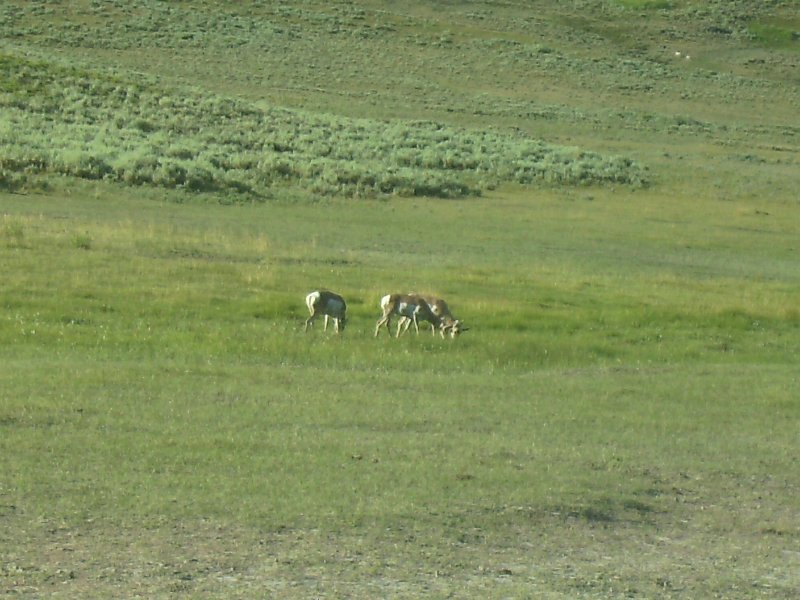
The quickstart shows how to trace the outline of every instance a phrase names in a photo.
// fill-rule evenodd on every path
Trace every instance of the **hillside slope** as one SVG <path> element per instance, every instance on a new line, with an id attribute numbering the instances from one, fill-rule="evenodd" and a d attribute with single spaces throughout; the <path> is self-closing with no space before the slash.
<path id="1" fill-rule="evenodd" d="M 264 180 L 291 179 L 314 193 L 380 193 L 461 195 L 508 181 L 597 182 L 641 182 L 649 179 L 629 159 L 654 167 L 664 160 L 664 147 L 698 143 L 764 151 L 757 161 L 794 164 L 800 130 L 794 118 L 800 105 L 797 2 L 577 2 L 451 2 L 438 9 L 425 2 L 303 2 L 245 8 L 213 2 L 193 3 L 115 2 L 31 3 L 13 0 L 0 9 L 5 67 L 18 75 L 20 61 L 38 60 L 58 70 L 65 63 L 111 74 L 119 86 L 139 85 L 144 73 L 153 119 L 133 114 L 121 138 L 145 137 L 124 152 L 96 157 L 120 180 L 157 181 L 200 189 L 257 189 Z M 272 145 L 280 148 L 288 137 L 318 148 L 292 148 L 303 167 L 286 160 L 287 154 L 268 157 L 264 168 L 263 146 L 246 143 L 203 152 L 210 142 L 189 129 L 183 139 L 152 143 L 177 131 L 166 117 L 176 112 L 207 131 L 210 139 L 246 137 L 237 126 L 262 139 L 270 135 L 242 115 L 279 108 L 302 109 Z M 439 124 L 426 132 L 413 126 L 398 139 L 382 125 L 306 118 L 313 113 L 372 119 L 432 120 Z M 341 153 L 348 163 L 330 162 L 331 148 L 351 144 L 354 137 L 380 139 L 400 155 L 383 155 L 373 144 Z M 236 98 L 244 104 L 224 120 L 212 109 L 209 122 L 202 122 L 203 98 Z M 511 163 L 541 151 L 540 139 L 555 145 L 545 164 L 527 168 L 498 169 L 491 165 Z M 167 170 L 167 174 L 129 174 L 139 167 L 113 166 L 153 154 L 172 156 L 151 170 Z M 102 134 L 81 132 L 103 146 L 125 146 L 110 133 L 104 116 Z M 64 152 L 80 165 L 53 169 L 75 174 L 88 159 L 85 149 L 69 147 Z M 8 131 L 41 131 L 43 124 L 23 118 L 5 124 Z M 20 110 L 25 105 L 6 84 L 5 105 Z M 425 159 L 415 155 L 459 138 L 465 138 Z M 465 136 L 463 129 L 502 132 L 502 136 Z M 490 147 L 486 163 L 465 148 Z M 219 153 L 237 156 L 240 163 L 220 166 Z M 621 164 L 584 151 L 629 157 Z M 22 141 L 6 135 L 3 154 Z M 100 100 L 108 114 L 121 109 L 112 102 Z M 348 131 L 343 142 L 337 134 L 315 135 L 326 130 Z M 181 113 L 186 102 L 201 107 Z M 74 113 L 55 119 L 74 123 Z M 741 164 L 717 165 L 737 172 Z M 442 125 L 459 128 L 436 134 Z"/>

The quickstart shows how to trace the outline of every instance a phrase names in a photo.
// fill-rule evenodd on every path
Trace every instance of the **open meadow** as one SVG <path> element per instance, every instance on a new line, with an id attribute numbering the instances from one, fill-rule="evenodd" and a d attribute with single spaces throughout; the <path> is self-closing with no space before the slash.
<path id="1" fill-rule="evenodd" d="M 784 1 L 422 2 L 289 0 L 277 3 L 7 1 L 0 12 L 0 596 L 41 598 L 796 598 L 800 593 L 800 122 L 800 2 Z M 412 290 L 441 296 L 470 329 L 455 340 L 411 331 L 398 339 L 374 334 L 382 294 Z M 332 288 L 348 301 L 348 324 L 341 336 L 317 324 L 304 333 L 306 292 Z"/>

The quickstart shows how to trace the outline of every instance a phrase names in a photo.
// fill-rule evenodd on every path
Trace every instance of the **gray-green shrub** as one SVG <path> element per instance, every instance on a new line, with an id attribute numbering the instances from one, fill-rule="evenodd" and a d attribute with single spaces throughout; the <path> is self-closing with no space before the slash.
<path id="1" fill-rule="evenodd" d="M 151 185 L 195 191 L 230 191 L 267 196 L 275 186 L 293 185 L 320 195 L 363 196 L 387 195 L 455 197 L 477 195 L 488 182 L 587 184 L 608 182 L 641 185 L 646 181 L 646 170 L 629 159 L 609 157 L 573 148 L 562 148 L 517 134 L 459 129 L 428 121 L 385 121 L 353 119 L 278 108 L 261 109 L 247 103 L 191 90 L 165 90 L 152 80 L 73 69 L 8 53 L 0 55 L 0 109 L 0 166 L 6 170 L 54 173 L 89 179 L 109 179 L 132 185 Z"/>

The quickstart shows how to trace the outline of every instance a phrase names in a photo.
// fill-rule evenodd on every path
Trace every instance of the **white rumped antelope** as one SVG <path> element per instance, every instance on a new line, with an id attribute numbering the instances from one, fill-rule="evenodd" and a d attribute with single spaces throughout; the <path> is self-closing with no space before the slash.
<path id="1" fill-rule="evenodd" d="M 461 321 L 455 318 L 444 300 L 433 296 L 422 296 L 422 298 L 429 306 L 434 315 L 440 318 L 439 330 L 443 338 L 448 332 L 450 337 L 454 338 L 463 332 L 468 330 Z M 411 320 L 402 316 L 398 323 L 398 336 L 407 331 L 411 324 Z M 436 334 L 436 326 L 431 329 L 432 335 Z M 400 329 L 401 325 L 403 328 L 401 333 Z"/>
<path id="2" fill-rule="evenodd" d="M 338 294 L 325 290 L 320 290 L 309 293 L 306 297 L 306 304 L 310 313 L 309 317 L 305 322 L 304 331 L 307 331 L 310 324 L 312 327 L 314 322 L 319 315 L 324 315 L 324 331 L 327 331 L 328 321 L 329 317 L 333 318 L 336 332 L 339 333 L 344 331 L 346 322 L 346 304 L 343 298 Z"/>
<path id="3" fill-rule="evenodd" d="M 415 294 L 392 294 L 382 297 L 380 304 L 383 314 L 376 324 L 375 335 L 377 337 L 382 326 L 386 327 L 387 331 L 391 337 L 390 324 L 391 318 L 395 315 L 402 318 L 406 318 L 413 322 L 418 334 L 419 328 L 418 324 L 420 320 L 430 322 L 436 328 L 441 326 L 442 319 L 435 315 L 427 303 L 422 297 Z M 400 328 L 398 323 L 397 335 L 400 335 Z"/>

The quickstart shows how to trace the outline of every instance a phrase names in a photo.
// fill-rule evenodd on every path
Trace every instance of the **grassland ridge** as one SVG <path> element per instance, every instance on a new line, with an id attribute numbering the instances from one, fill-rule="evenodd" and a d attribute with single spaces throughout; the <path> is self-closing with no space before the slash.
<path id="1" fill-rule="evenodd" d="M 574 148 L 551 145 L 525 136 L 454 128 L 435 122 L 354 119 L 282 108 L 259 108 L 247 102 L 187 89 L 167 89 L 147 78 L 62 67 L 56 63 L 37 61 L 6 51 L 0 58 L 3 75 L 0 104 L 3 108 L 0 166 L 5 172 L 47 172 L 89 179 L 108 179 L 132 185 L 150 185 L 194 191 L 228 191 L 264 198 L 272 197 L 281 188 L 296 185 L 318 195 L 363 196 L 381 195 L 455 197 L 474 195 L 501 182 L 583 184 L 609 182 L 641 186 L 647 181 L 646 170 L 630 159 L 604 156 Z"/>

